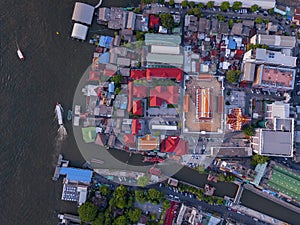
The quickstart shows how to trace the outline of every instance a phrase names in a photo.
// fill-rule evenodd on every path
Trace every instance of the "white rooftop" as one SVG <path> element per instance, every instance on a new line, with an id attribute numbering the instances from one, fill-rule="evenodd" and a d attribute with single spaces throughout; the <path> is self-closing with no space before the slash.
<path id="1" fill-rule="evenodd" d="M 73 27 L 73 28 L 71 36 L 73 38 L 79 39 L 84 41 L 86 39 L 88 28 L 87 26 L 77 23 L 75 23 Z"/>
<path id="2" fill-rule="evenodd" d="M 73 13 L 72 20 L 89 25 L 91 25 L 94 13 L 94 7 L 90 5 L 84 3 L 78 2 L 76 2 L 75 5 Z"/>

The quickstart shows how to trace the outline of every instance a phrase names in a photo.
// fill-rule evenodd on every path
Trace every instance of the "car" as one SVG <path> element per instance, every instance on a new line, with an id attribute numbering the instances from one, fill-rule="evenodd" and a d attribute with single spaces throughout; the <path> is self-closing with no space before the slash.
<path id="1" fill-rule="evenodd" d="M 178 196 L 174 196 L 174 199 L 179 200 L 179 197 Z"/>
<path id="2" fill-rule="evenodd" d="M 169 197 L 171 198 L 175 197 L 174 196 L 170 194 Z"/>
<path id="3" fill-rule="evenodd" d="M 189 197 L 192 198 L 192 196 L 193 195 L 189 194 Z"/>
<path id="4" fill-rule="evenodd" d="M 253 95 L 254 91 L 253 88 L 252 90 L 251 88 L 250 90 Z"/>

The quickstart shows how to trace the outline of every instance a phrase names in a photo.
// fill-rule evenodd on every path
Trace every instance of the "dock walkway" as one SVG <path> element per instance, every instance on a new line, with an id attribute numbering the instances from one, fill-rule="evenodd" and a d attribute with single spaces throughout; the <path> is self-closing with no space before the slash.
<path id="1" fill-rule="evenodd" d="M 102 3 L 102 0 L 100 0 L 98 4 L 94 7 L 95 9 L 100 7 Z"/>
<path id="2" fill-rule="evenodd" d="M 60 173 L 60 168 L 63 167 L 67 167 L 69 163 L 69 161 L 63 159 L 63 158 L 62 154 L 59 154 L 57 162 L 55 169 L 54 174 L 52 178 L 53 181 L 57 181 L 59 179 Z"/>

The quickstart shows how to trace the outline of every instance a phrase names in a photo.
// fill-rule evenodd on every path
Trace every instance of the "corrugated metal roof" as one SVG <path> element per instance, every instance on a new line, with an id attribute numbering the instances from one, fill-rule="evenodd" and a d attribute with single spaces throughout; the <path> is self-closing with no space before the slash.
<path id="1" fill-rule="evenodd" d="M 88 170 L 81 169 L 68 167 L 61 167 L 60 171 L 60 175 L 66 175 L 68 180 L 72 181 L 76 181 L 86 183 L 90 183 L 91 181 L 92 175 L 92 171 Z"/>

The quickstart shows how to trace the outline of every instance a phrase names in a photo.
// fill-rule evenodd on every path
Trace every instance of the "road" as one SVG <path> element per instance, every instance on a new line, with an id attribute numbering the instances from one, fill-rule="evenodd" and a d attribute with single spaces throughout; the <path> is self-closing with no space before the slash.
<path id="1" fill-rule="evenodd" d="M 266 223 L 264 223 L 259 221 L 257 222 L 253 220 L 250 216 L 244 215 L 239 214 L 230 210 L 226 207 L 225 206 L 211 205 L 203 201 L 200 201 L 194 198 L 195 197 L 190 198 L 190 197 L 180 193 L 180 192 L 177 193 L 172 190 L 169 189 L 169 187 L 161 187 L 160 188 L 158 184 L 154 184 L 156 185 L 149 186 L 159 190 L 165 194 L 165 196 L 173 195 L 174 196 L 178 196 L 180 201 L 188 206 L 193 206 L 199 210 L 218 213 L 220 216 L 226 219 L 230 218 L 231 219 L 235 221 L 251 225 L 261 225 Z M 175 199 L 169 197 L 170 201 Z"/>

